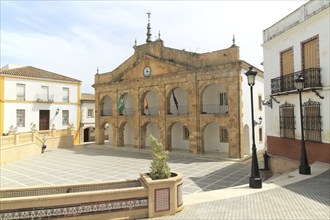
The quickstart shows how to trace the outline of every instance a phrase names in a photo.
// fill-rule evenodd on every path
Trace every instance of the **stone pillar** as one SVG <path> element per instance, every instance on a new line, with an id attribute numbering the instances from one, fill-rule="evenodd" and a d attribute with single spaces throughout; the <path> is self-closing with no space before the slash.
<path id="1" fill-rule="evenodd" d="M 119 132 L 118 125 L 112 125 L 113 133 L 113 146 L 114 146 L 118 147 L 119 145 L 119 140 L 118 142 L 119 138 Z"/>
<path id="2" fill-rule="evenodd" d="M 97 123 L 96 125 L 95 123 L 95 144 L 102 145 L 104 145 L 104 131 L 103 127 L 100 128 Z"/>

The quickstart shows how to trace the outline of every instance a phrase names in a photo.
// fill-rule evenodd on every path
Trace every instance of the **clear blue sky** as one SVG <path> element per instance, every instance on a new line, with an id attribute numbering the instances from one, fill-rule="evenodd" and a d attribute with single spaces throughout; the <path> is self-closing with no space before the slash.
<path id="1" fill-rule="evenodd" d="M 166 47 L 202 53 L 223 49 L 231 46 L 233 33 L 235 34 L 236 45 L 240 46 L 240 54 L 242 59 L 261 69 L 260 64 L 263 60 L 262 45 L 262 31 L 275 23 L 308 1 L 306 0 L 258 1 L 13 1 L 7 1 L 1 0 L 1 67 L 7 64 L 28 65 L 76 78 L 82 81 L 82 92 L 94 93 L 94 89 L 90 86 L 94 83 L 94 75 L 98 66 L 100 73 L 110 72 L 132 55 L 134 51 L 132 47 L 136 38 L 138 45 L 145 43 L 146 37 L 147 17 L 146 12 L 151 11 L 151 29 L 154 40 L 158 35 L 159 30 Z"/>

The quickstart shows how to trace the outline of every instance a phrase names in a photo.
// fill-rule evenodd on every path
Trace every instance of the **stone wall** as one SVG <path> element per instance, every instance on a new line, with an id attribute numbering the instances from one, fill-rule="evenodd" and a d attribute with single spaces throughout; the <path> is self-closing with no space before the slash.
<path id="1" fill-rule="evenodd" d="M 135 54 L 110 73 L 96 74 L 94 83 L 96 104 L 96 135 L 95 140 L 97 144 L 104 144 L 104 136 L 103 129 L 106 123 L 110 124 L 113 128 L 113 145 L 118 146 L 123 146 L 123 130 L 126 123 L 130 123 L 134 130 L 134 147 L 145 148 L 145 128 L 148 123 L 153 122 L 157 124 L 160 135 L 160 140 L 168 150 L 171 150 L 171 129 L 175 122 L 180 122 L 189 129 L 189 151 L 194 154 L 200 154 L 205 152 L 203 141 L 203 131 L 209 123 L 215 122 L 222 126 L 226 127 L 230 135 L 228 153 L 230 157 L 239 158 L 243 156 L 242 146 L 241 77 L 242 61 L 239 60 L 239 48 L 235 46 L 230 48 L 209 53 L 199 54 L 164 47 L 161 39 L 157 41 L 135 47 Z M 217 84 L 224 87 L 228 95 L 228 112 L 221 114 L 202 114 L 202 96 L 205 89 L 212 84 Z M 181 88 L 187 93 L 189 113 L 184 115 L 174 115 L 168 114 L 171 95 L 176 88 Z M 148 116 L 141 114 L 145 95 L 151 89 L 157 94 L 159 115 Z M 131 94 L 133 101 L 134 113 L 130 116 L 119 116 L 117 108 L 117 103 L 121 96 L 126 93 Z M 112 100 L 112 116 L 102 116 L 102 101 L 106 96 L 110 96 Z M 151 77 L 143 77 L 143 69 L 147 66 L 151 67 Z M 216 93 L 214 99 L 218 98 Z"/>

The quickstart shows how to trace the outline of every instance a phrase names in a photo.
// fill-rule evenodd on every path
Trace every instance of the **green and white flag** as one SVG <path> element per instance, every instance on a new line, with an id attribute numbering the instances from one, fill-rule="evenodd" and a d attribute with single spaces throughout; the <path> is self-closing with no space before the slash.
<path id="1" fill-rule="evenodd" d="M 125 108 L 124 103 L 124 101 L 122 97 L 119 99 L 119 101 L 117 107 L 117 108 L 119 111 L 119 113 L 122 113 L 123 109 Z"/>

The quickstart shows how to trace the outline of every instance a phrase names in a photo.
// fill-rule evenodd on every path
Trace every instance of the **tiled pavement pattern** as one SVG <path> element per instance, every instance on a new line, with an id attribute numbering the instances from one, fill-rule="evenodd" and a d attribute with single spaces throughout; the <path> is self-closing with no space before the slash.
<path id="1" fill-rule="evenodd" d="M 0 183 L 1 189 L 9 188 L 39 186 L 82 183 L 83 182 L 97 182 L 128 179 L 135 179 L 139 178 L 139 173 L 148 172 L 150 168 L 151 156 L 150 149 L 143 150 L 133 149 L 117 149 L 113 147 L 102 147 L 94 145 L 81 145 L 81 146 L 69 148 L 61 148 L 56 150 L 50 151 L 38 156 L 15 162 L 2 166 L 0 170 L 1 181 Z M 169 165 L 172 171 L 177 171 L 183 173 L 184 177 L 183 195 L 200 192 L 226 188 L 227 187 L 240 185 L 248 183 L 248 179 L 250 174 L 250 160 L 239 162 L 231 161 L 227 160 L 195 158 L 190 156 L 176 155 L 172 151 L 169 161 Z"/>
<path id="2" fill-rule="evenodd" d="M 325 165 L 327 171 L 299 182 L 295 181 L 291 184 L 267 189 L 267 183 L 263 184 L 263 189 L 254 189 L 248 194 L 241 193 L 235 196 L 230 196 L 235 188 L 225 188 L 231 186 L 236 186 L 251 191 L 247 186 L 250 169 L 250 160 L 238 162 L 233 161 L 196 158 L 182 155 L 177 156 L 172 151 L 169 162 L 172 171 L 181 171 L 184 175 L 184 194 L 190 197 L 183 210 L 175 215 L 154 219 L 266 219 L 293 219 L 311 219 L 330 220 L 330 165 Z M 118 180 L 123 179 L 137 179 L 140 172 L 148 172 L 151 160 L 150 154 L 147 150 L 104 148 L 99 148 L 99 146 L 87 145 L 78 147 L 60 149 L 48 152 L 42 155 L 15 162 L 1 167 L 0 171 L 1 183 L 1 188 L 22 187 L 42 185 L 50 185 Z M 200 203 L 195 199 L 208 193 L 212 193 L 216 199 Z M 312 174 L 316 170 L 312 167 Z M 289 175 L 289 180 L 294 179 Z M 215 191 L 207 192 L 214 189 Z"/>
<path id="3" fill-rule="evenodd" d="M 160 219 L 234 219 L 271 219 L 284 220 L 288 219 L 293 220 L 308 220 L 312 219 L 319 220 L 330 220 L 330 169 L 320 175 L 298 182 L 265 191 L 261 191 L 247 195 L 244 195 L 231 198 L 208 202 L 185 206 L 183 210 L 175 215 L 171 216 L 167 216 L 160 218 L 154 218 L 155 220 Z"/>

